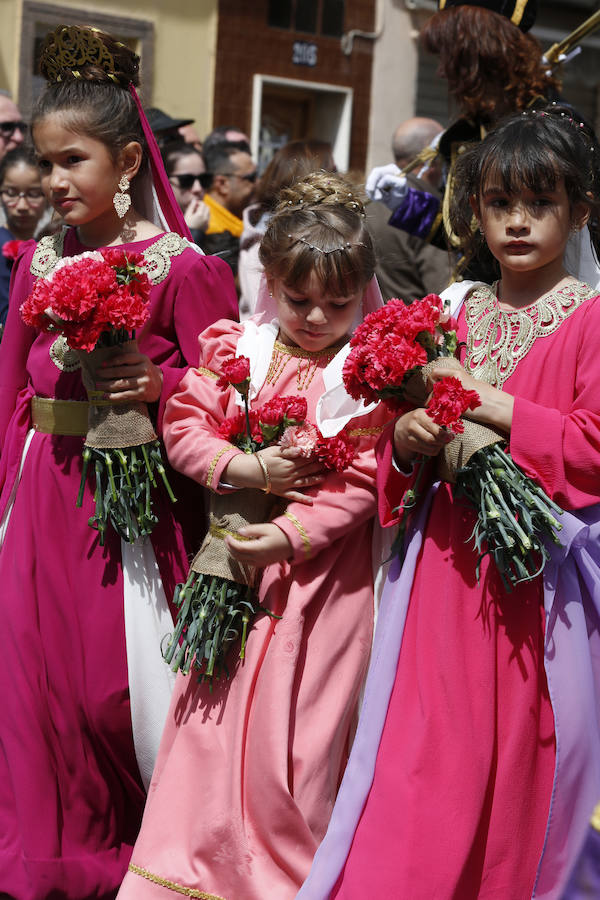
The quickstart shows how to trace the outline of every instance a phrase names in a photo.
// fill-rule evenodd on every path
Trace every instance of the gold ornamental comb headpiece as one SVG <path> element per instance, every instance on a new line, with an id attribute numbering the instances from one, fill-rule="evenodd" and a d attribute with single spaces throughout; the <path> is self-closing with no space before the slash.
<path id="1" fill-rule="evenodd" d="M 49 36 L 42 52 L 41 62 L 47 73 L 47 78 L 50 83 L 61 82 L 65 70 L 71 70 L 76 78 L 81 76 L 79 69 L 86 65 L 93 65 L 102 69 L 115 83 L 119 83 L 115 73 L 114 59 L 101 39 L 94 33 L 95 29 L 83 29 L 76 26 L 62 26 Z"/>

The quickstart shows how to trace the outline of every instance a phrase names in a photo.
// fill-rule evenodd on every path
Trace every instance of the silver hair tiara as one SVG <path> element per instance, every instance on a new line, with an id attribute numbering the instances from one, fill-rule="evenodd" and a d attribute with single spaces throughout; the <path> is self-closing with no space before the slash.
<path id="1" fill-rule="evenodd" d="M 295 236 L 288 233 L 288 237 L 292 243 L 302 242 L 304 244 L 311 250 L 316 251 L 324 255 L 328 255 L 332 253 L 348 251 L 353 247 L 364 246 L 361 242 L 354 243 L 347 241 L 340 245 L 329 249 L 323 249 L 302 236 Z"/>

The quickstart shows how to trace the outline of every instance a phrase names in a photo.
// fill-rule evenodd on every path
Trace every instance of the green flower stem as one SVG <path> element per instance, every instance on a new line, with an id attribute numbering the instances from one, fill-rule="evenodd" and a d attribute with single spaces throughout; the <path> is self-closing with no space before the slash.
<path id="1" fill-rule="evenodd" d="M 112 458 L 108 450 L 104 455 L 106 465 L 110 484 L 113 501 L 116 503 L 117 501 L 117 492 L 114 478 Z"/>
<path id="2" fill-rule="evenodd" d="M 160 449 L 160 445 L 156 441 L 151 451 L 151 457 L 161 478 L 168 495 L 172 503 L 175 503 L 177 499 L 174 494 L 167 478 L 166 471 L 163 463 Z"/>
<path id="3" fill-rule="evenodd" d="M 83 501 L 83 497 L 89 463 L 92 455 L 90 449 L 85 445 L 82 455 L 83 464 L 82 465 L 82 472 L 79 490 L 76 502 L 76 507 L 81 508 Z"/>
<path id="4" fill-rule="evenodd" d="M 153 471 L 153 466 L 152 466 L 148 455 L 147 446 L 144 444 L 140 446 L 144 459 L 148 475 L 153 487 L 157 486 Z"/>
<path id="5" fill-rule="evenodd" d="M 249 414 L 248 393 L 243 394 L 244 403 L 247 433 L 249 440 L 252 440 L 252 430 L 250 421 Z"/>
<path id="6" fill-rule="evenodd" d="M 118 448 L 114 451 L 120 464 L 122 472 L 129 488 L 132 488 L 132 485 L 128 468 L 127 461 L 125 455 L 121 449 Z"/>

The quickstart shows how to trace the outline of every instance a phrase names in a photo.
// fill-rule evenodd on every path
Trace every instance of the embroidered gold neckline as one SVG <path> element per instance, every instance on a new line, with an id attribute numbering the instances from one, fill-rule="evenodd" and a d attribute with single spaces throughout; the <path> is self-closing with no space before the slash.
<path id="1" fill-rule="evenodd" d="M 276 339 L 266 377 L 266 383 L 275 385 L 282 374 L 290 358 L 297 358 L 297 369 L 296 386 L 298 391 L 307 390 L 319 366 L 321 360 L 331 361 L 334 357 L 345 344 L 329 347 L 319 351 L 309 351 L 297 346 L 290 346 Z"/>
<path id="2" fill-rule="evenodd" d="M 587 284 L 576 281 L 546 295 L 527 308 L 516 310 L 504 310 L 499 308 L 495 286 L 481 286 L 474 289 L 465 301 L 465 316 L 468 327 L 467 353 L 464 367 L 475 377 L 500 388 L 513 373 L 518 363 L 526 356 L 538 337 L 545 337 L 555 332 L 566 319 L 585 301 L 598 293 Z"/>
<path id="3" fill-rule="evenodd" d="M 319 359 L 328 356 L 332 358 L 344 347 L 346 342 L 317 351 L 309 351 L 297 346 L 288 345 L 277 339 L 274 344 L 274 350 L 295 357 L 299 357 L 305 359 Z"/>

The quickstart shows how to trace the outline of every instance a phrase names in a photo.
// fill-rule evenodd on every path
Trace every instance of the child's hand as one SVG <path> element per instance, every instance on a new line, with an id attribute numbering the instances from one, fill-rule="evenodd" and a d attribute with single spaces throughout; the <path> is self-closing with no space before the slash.
<path id="1" fill-rule="evenodd" d="M 259 457 L 267 470 L 271 492 L 286 499 L 312 506 L 312 498 L 304 494 L 302 490 L 321 483 L 326 473 L 322 464 L 299 456 L 295 447 L 282 450 L 277 445 L 263 449 L 255 454 L 238 454 L 231 459 L 222 474 L 222 480 L 237 487 L 246 487 L 264 490 L 266 480 L 262 466 L 255 457 Z"/>
<path id="2" fill-rule="evenodd" d="M 240 534 L 253 539 L 244 541 L 227 536 L 224 541 L 232 555 L 242 563 L 254 565 L 260 567 L 287 560 L 292 555 L 292 547 L 286 535 L 278 526 L 271 523 L 262 523 L 246 526 L 240 530 Z"/>
<path id="3" fill-rule="evenodd" d="M 162 388 L 162 371 L 145 355 L 140 353 L 137 346 L 133 347 L 129 343 L 128 348 L 111 356 L 96 371 L 96 389 L 104 392 L 106 399 L 115 402 L 123 402 L 142 401 L 150 403 L 159 399 Z"/>
<path id="4" fill-rule="evenodd" d="M 290 448 L 282 449 L 277 446 L 271 446 L 259 452 L 268 469 L 272 492 L 287 499 L 311 505 L 313 499 L 299 492 L 303 489 L 312 487 L 322 482 L 326 475 L 326 471 L 321 463 L 301 456 L 298 448 Z"/>
<path id="5" fill-rule="evenodd" d="M 417 408 L 406 413 L 397 419 L 394 428 L 394 450 L 397 461 L 404 469 L 410 464 L 415 456 L 420 454 L 431 457 L 437 455 L 442 448 L 453 439 L 453 435 L 446 431 L 431 419 L 424 408 Z"/>

